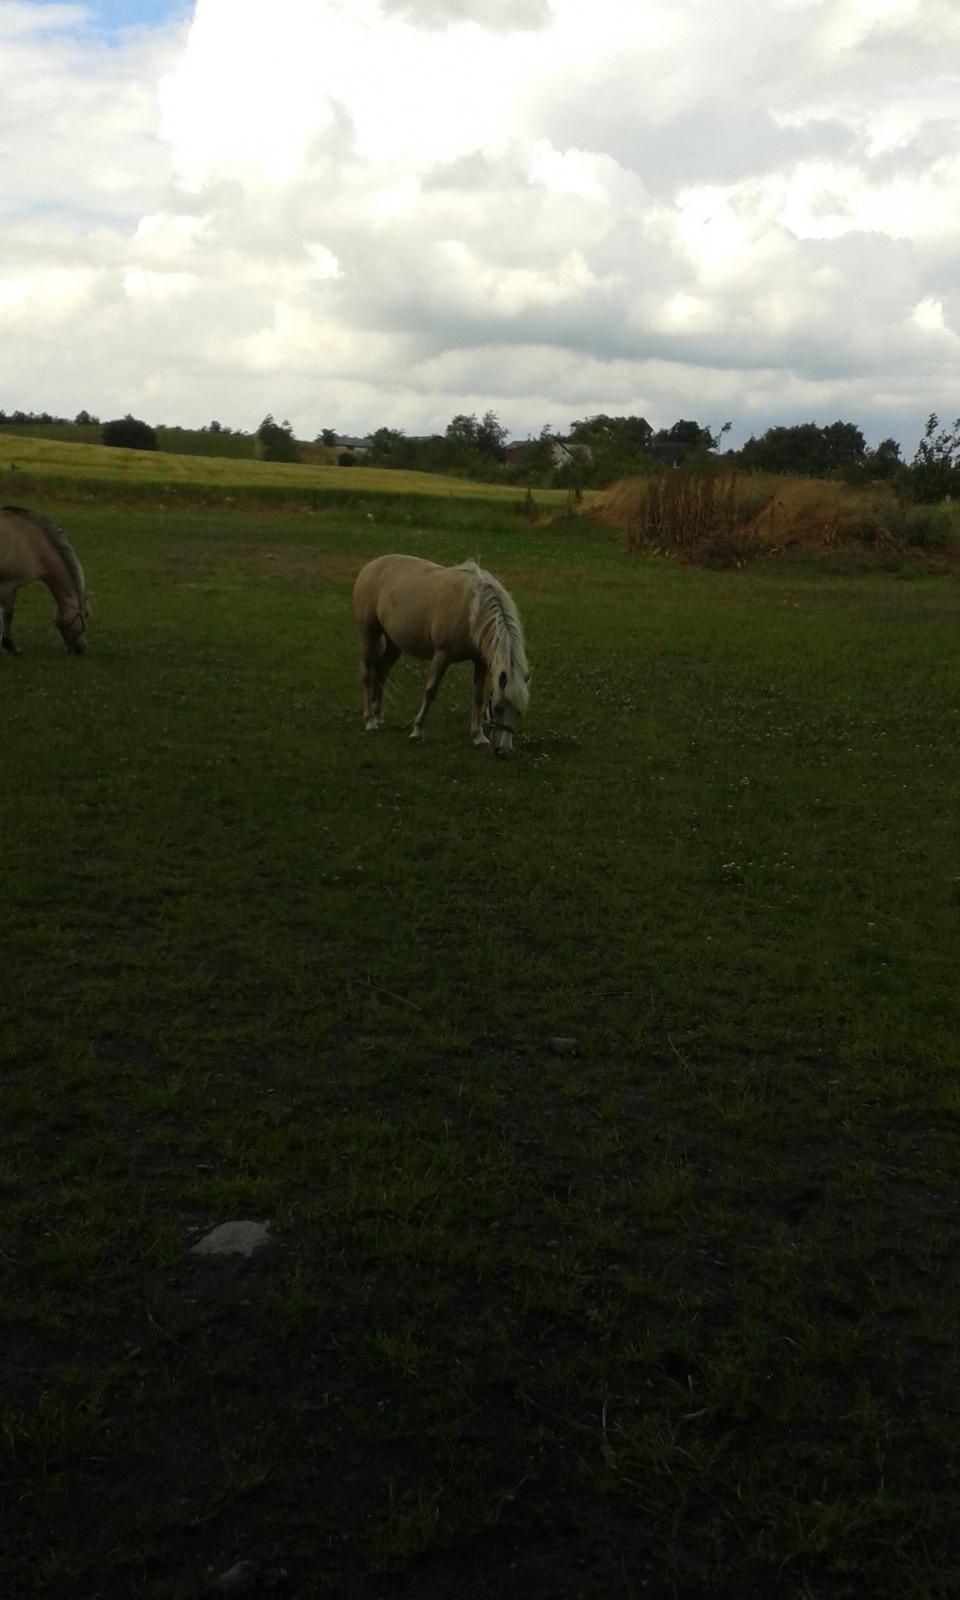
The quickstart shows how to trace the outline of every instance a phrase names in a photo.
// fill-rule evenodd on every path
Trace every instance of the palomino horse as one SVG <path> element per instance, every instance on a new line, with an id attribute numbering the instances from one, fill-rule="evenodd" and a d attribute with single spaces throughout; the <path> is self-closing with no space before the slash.
<path id="1" fill-rule="evenodd" d="M 474 746 L 492 746 L 493 754 L 509 755 L 518 719 L 527 708 L 529 679 L 522 626 L 514 603 L 499 581 L 471 561 L 449 568 L 416 557 L 394 554 L 374 559 L 360 571 L 353 590 L 354 610 L 360 639 L 365 725 L 369 733 L 381 727 L 383 691 L 388 672 L 402 652 L 430 661 L 423 702 L 415 718 L 411 739 L 422 740 L 424 720 L 448 665 L 469 660 L 474 666 L 474 682 L 470 732 Z M 487 705 L 490 740 L 483 730 L 484 687 L 488 670 L 494 683 Z"/>
<path id="2" fill-rule="evenodd" d="M 55 623 L 69 652 L 80 654 L 86 649 L 86 621 L 89 610 L 83 572 L 74 550 L 61 530 L 51 520 L 20 507 L 0 507 L 0 646 L 10 654 L 19 654 L 11 638 L 15 595 L 18 589 L 36 579 L 45 583 L 56 603 Z"/>

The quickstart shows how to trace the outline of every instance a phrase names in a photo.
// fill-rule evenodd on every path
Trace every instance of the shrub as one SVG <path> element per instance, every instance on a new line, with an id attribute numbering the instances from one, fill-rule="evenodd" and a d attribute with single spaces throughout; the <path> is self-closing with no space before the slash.
<path id="1" fill-rule="evenodd" d="M 124 418 L 107 421 L 101 425 L 101 440 L 103 445 L 142 450 L 156 450 L 158 446 L 156 431 L 147 423 L 128 414 Z"/>

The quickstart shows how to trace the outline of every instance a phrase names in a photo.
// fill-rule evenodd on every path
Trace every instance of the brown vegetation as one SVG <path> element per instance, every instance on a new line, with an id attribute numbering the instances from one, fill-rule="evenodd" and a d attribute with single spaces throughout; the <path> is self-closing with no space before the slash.
<path id="1" fill-rule="evenodd" d="M 756 558 L 797 550 L 816 553 L 855 548 L 949 557 L 958 553 L 956 509 L 948 502 L 938 507 L 906 504 L 890 487 L 881 483 L 854 489 L 838 481 L 723 471 L 679 471 L 622 480 L 606 491 L 598 515 L 624 532 L 629 553 L 658 553 L 703 566 L 737 566 Z"/>

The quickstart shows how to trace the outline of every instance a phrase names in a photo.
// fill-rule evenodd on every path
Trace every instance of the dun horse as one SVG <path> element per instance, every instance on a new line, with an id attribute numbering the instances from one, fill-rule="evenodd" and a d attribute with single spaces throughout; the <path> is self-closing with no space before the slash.
<path id="1" fill-rule="evenodd" d="M 42 581 L 51 592 L 56 606 L 55 623 L 68 651 L 79 654 L 86 649 L 86 621 L 89 610 L 83 572 L 74 550 L 61 530 L 51 520 L 20 507 L 8 506 L 0 508 L 0 646 L 10 654 L 19 654 L 11 636 L 15 596 L 18 589 L 33 581 Z"/>
<path id="2" fill-rule="evenodd" d="M 383 691 L 388 673 L 402 652 L 430 661 L 422 705 L 415 718 L 411 739 L 422 740 L 424 720 L 448 665 L 471 661 L 474 671 L 470 734 L 475 746 L 491 746 L 495 755 L 509 755 L 519 719 L 528 706 L 528 675 L 522 624 L 512 599 L 498 580 L 471 561 L 449 568 L 416 557 L 394 554 L 374 559 L 359 572 L 354 588 L 354 610 L 360 639 L 365 725 L 369 733 L 381 727 Z M 488 670 L 494 683 L 487 705 L 490 739 L 484 733 L 484 692 Z"/>

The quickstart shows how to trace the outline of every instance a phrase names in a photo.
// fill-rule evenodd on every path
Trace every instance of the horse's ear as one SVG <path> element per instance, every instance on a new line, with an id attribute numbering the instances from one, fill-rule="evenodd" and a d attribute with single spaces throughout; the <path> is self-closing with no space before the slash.
<path id="1" fill-rule="evenodd" d="M 505 670 L 501 670 L 499 677 L 499 685 L 501 689 L 505 689 L 507 682 L 507 674 Z"/>

